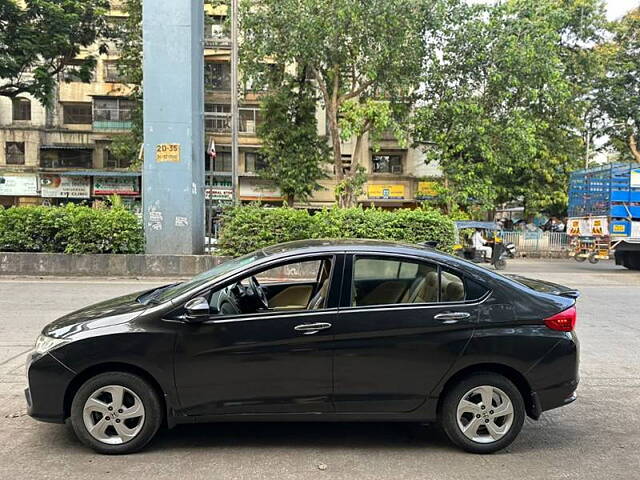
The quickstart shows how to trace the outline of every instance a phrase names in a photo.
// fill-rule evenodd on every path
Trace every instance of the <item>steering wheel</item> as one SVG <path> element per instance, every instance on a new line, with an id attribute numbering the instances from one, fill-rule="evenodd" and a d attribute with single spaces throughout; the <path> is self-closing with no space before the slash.
<path id="1" fill-rule="evenodd" d="M 260 308 L 268 309 L 268 299 L 264 291 L 255 276 L 249 277 L 249 289 L 251 294 L 258 302 Z"/>

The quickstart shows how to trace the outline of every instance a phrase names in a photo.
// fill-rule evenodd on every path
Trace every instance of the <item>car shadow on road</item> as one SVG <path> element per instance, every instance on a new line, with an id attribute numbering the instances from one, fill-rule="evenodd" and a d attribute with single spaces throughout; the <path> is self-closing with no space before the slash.
<path id="1" fill-rule="evenodd" d="M 450 448 L 447 439 L 438 427 L 399 423 L 323 423 L 319 422 L 301 423 L 243 423 L 222 423 L 191 425 L 180 425 L 171 430 L 162 430 L 149 447 L 149 450 L 208 448 L 218 447 L 254 448 L 315 448 L 319 447 L 340 449 L 347 448 L 420 448 L 431 447 Z"/>

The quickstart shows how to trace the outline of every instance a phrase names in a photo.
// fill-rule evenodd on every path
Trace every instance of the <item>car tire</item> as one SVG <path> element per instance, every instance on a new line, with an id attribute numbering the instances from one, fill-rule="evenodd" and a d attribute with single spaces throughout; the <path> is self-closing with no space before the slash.
<path id="1" fill-rule="evenodd" d="M 468 452 L 482 454 L 494 453 L 510 445 L 521 431 L 526 414 L 523 398 L 517 387 L 506 377 L 493 373 L 478 373 L 465 378 L 457 383 L 445 393 L 439 413 L 439 423 L 449 439 L 457 446 Z M 491 406 L 485 405 L 482 400 L 485 394 L 490 395 Z M 463 432 L 464 427 L 468 427 L 468 432 Z"/>
<path id="2" fill-rule="evenodd" d="M 501 271 L 506 269 L 507 265 L 507 261 L 504 259 L 498 259 L 497 261 L 496 259 L 494 266 L 496 270 Z"/>
<path id="3" fill-rule="evenodd" d="M 134 374 L 123 372 L 107 372 L 92 377 L 80 386 L 72 401 L 70 416 L 72 426 L 78 438 L 85 444 L 101 454 L 125 454 L 135 452 L 145 447 L 155 435 L 162 423 L 162 406 L 155 389 L 144 379 Z"/>

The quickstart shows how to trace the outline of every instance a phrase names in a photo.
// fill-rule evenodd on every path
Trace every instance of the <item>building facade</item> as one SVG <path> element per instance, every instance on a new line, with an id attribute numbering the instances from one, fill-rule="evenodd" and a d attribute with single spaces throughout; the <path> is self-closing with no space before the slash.
<path id="1" fill-rule="evenodd" d="M 110 154 L 109 146 L 114 138 L 130 129 L 133 104 L 129 99 L 132 89 L 119 74 L 117 66 L 117 49 L 111 44 L 108 54 L 99 56 L 91 83 L 83 83 L 64 71 L 60 76 L 51 106 L 46 108 L 29 96 L 23 95 L 16 99 L 0 98 L 0 205 L 58 204 L 70 201 L 98 201 L 111 194 L 119 194 L 135 205 L 140 204 L 140 174 L 129 169 L 131 162 L 119 163 Z M 207 7 L 204 48 L 205 64 L 205 107 L 204 116 L 206 143 L 215 142 L 217 155 L 212 159 L 203 152 L 206 174 L 206 196 L 209 204 L 222 204 L 231 200 L 231 94 L 230 41 L 223 26 L 226 19 L 224 8 L 214 9 Z M 392 208 L 414 206 L 422 197 L 430 194 L 430 183 L 423 180 L 440 176 L 437 167 L 426 167 L 421 150 L 403 147 L 390 135 L 382 140 L 378 151 L 363 147 L 358 163 L 367 169 L 369 180 L 359 201 L 363 204 Z M 240 153 L 237 166 L 241 202 L 259 201 L 276 206 L 284 201 L 277 188 L 258 176 L 263 164 L 260 154 L 261 141 L 257 134 L 257 128 L 263 120 L 259 106 L 261 93 L 244 81 L 240 109 Z M 328 179 L 308 203 L 296 206 L 319 209 L 334 204 L 335 180 Z M 317 110 L 319 135 L 327 135 L 325 112 L 319 104 Z M 346 169 L 352 162 L 353 144 L 343 143 L 343 155 Z M 124 16 L 119 7 L 120 2 L 114 1 L 109 16 L 114 23 Z M 74 62 L 82 62 L 82 57 L 96 52 L 86 51 Z M 332 166 L 328 165 L 328 175 L 332 177 Z"/>

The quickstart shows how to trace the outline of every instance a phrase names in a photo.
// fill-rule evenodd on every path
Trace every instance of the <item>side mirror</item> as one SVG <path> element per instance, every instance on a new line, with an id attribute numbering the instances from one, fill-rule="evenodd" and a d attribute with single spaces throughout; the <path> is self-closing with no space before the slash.
<path id="1" fill-rule="evenodd" d="M 208 300 L 204 297 L 196 297 L 187 302 L 184 307 L 186 311 L 185 320 L 189 322 L 196 323 L 205 320 L 208 315 L 210 315 L 211 311 Z"/>

